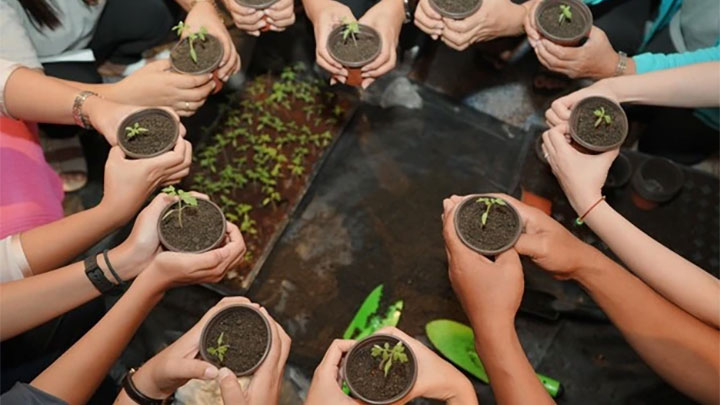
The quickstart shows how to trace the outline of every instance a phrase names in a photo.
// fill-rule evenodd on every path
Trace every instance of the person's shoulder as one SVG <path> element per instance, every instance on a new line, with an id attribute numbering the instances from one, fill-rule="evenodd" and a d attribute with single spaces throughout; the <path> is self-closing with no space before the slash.
<path id="1" fill-rule="evenodd" d="M 16 383 L 11 390 L 8 391 L 0 397 L 0 401 L 4 405 L 67 405 L 67 402 L 42 391 L 30 385 L 22 383 Z"/>

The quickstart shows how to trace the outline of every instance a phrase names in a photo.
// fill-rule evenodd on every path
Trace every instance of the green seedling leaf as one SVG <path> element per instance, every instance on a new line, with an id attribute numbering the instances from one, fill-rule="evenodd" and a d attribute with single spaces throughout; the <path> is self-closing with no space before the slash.
<path id="1" fill-rule="evenodd" d="M 612 122 L 612 118 L 609 113 L 607 113 L 603 106 L 593 111 L 594 116 L 598 117 L 594 124 L 595 128 L 599 127 L 604 121 L 609 126 Z"/>
<path id="2" fill-rule="evenodd" d="M 560 12 L 558 21 L 561 24 L 566 21 L 572 21 L 572 13 L 571 9 L 569 5 L 562 4 L 558 7 L 560 7 Z"/>
<path id="3" fill-rule="evenodd" d="M 485 204 L 486 208 L 481 217 L 481 223 L 483 228 L 486 225 L 488 220 L 491 208 L 495 205 L 503 206 L 507 205 L 505 201 L 499 198 L 491 197 L 479 197 L 475 202 Z"/>
<path id="4" fill-rule="evenodd" d="M 404 352 L 406 347 L 399 340 L 391 349 L 388 342 L 385 342 L 383 346 L 375 345 L 371 348 L 371 357 L 380 358 L 379 369 L 384 370 L 384 375 L 386 378 L 394 363 L 395 364 L 401 363 L 406 363 L 408 360 L 407 356 Z"/>
<path id="5" fill-rule="evenodd" d="M 149 129 L 140 126 L 139 122 L 135 122 L 132 126 L 126 127 L 125 126 L 126 136 L 129 140 L 130 139 L 138 135 L 149 132 Z"/>

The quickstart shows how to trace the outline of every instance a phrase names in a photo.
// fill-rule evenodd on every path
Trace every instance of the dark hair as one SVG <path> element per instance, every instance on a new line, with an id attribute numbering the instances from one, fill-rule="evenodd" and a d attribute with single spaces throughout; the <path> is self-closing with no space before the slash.
<path id="1" fill-rule="evenodd" d="M 38 28 L 47 27 L 54 30 L 56 28 L 62 25 L 62 23 L 57 15 L 57 11 L 51 0 L 18 0 L 25 12 L 38 27 Z M 77 1 L 82 1 L 87 5 L 93 5 L 97 4 L 97 0 L 74 0 Z"/>

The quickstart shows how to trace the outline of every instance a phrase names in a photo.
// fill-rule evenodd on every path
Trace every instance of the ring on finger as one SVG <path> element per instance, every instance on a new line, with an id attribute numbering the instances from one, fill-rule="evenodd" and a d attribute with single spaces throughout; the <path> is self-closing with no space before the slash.
<path id="1" fill-rule="evenodd" d="M 188 110 L 189 112 L 190 108 L 190 105 L 188 101 L 186 101 L 184 102 L 185 110 Z"/>

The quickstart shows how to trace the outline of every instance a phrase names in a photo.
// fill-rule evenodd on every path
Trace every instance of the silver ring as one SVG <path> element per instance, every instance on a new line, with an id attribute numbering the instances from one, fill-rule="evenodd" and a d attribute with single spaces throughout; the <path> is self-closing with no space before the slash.
<path id="1" fill-rule="evenodd" d="M 547 152 L 544 152 L 543 155 L 546 161 L 548 159 L 549 155 Z"/>
<path id="2" fill-rule="evenodd" d="M 189 112 L 190 108 L 189 102 L 185 101 L 185 110 L 188 110 Z"/>

